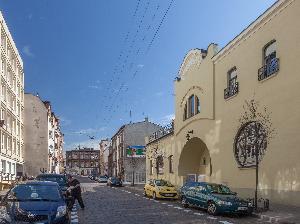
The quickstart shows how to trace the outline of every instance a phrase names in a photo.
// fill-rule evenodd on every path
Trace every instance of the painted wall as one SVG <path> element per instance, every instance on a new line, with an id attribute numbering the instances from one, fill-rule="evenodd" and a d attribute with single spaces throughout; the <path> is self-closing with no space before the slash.
<path id="1" fill-rule="evenodd" d="M 175 82 L 176 97 L 175 102 L 175 128 L 173 136 L 161 139 L 159 146 L 166 153 L 174 152 L 174 174 L 165 173 L 160 177 L 168 179 L 173 183 L 179 186 L 183 184 L 184 178 L 178 170 L 181 156 L 189 150 L 187 136 L 188 132 L 193 131 L 189 139 L 195 138 L 199 139 L 207 146 L 211 160 L 206 166 L 212 169 L 211 175 L 206 175 L 205 180 L 229 185 L 243 196 L 253 196 L 255 185 L 255 168 L 239 168 L 233 151 L 235 137 L 240 127 L 239 119 L 243 112 L 243 106 L 246 100 L 254 99 L 259 102 L 260 108 L 266 107 L 271 113 L 270 117 L 276 133 L 275 137 L 269 141 L 266 152 L 260 165 L 259 178 L 260 195 L 270 199 L 272 203 L 283 203 L 293 205 L 300 205 L 300 162 L 299 139 L 296 134 L 300 132 L 300 94 L 299 89 L 300 79 L 297 74 L 300 68 L 298 61 L 300 57 L 300 30 L 295 28 L 299 26 L 300 14 L 300 1 L 287 0 L 278 2 L 245 30 L 223 49 L 217 53 L 217 46 L 213 44 L 208 47 L 207 52 L 195 49 L 190 51 L 185 58 L 179 72 L 180 80 Z M 265 45 L 275 39 L 277 44 L 276 55 L 280 60 L 279 71 L 271 77 L 262 81 L 258 81 L 258 69 L 263 66 L 262 52 Z M 200 113 L 184 121 L 183 116 L 183 106 L 191 94 L 196 94 L 200 98 L 201 109 Z M 234 65 L 237 69 L 237 80 L 239 84 L 239 91 L 234 97 L 224 100 L 224 90 L 227 86 L 227 73 Z M 149 168 L 147 164 L 147 178 L 151 178 Z M 190 160 L 195 155 L 190 148 Z M 146 148 L 154 147 L 154 142 Z"/>
<path id="2" fill-rule="evenodd" d="M 24 118 L 25 135 L 24 144 L 25 142 L 24 158 L 25 162 L 24 165 L 25 169 L 25 173 L 29 176 L 35 176 L 41 173 L 39 169 L 46 169 L 49 167 L 48 160 L 48 121 L 47 110 L 43 102 L 38 97 L 31 94 L 25 94 L 25 120 Z"/>

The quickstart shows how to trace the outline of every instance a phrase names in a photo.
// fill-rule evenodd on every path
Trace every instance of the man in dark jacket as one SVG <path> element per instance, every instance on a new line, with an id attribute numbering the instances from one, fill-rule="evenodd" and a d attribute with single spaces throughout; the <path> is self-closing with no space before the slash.
<path id="1" fill-rule="evenodd" d="M 68 177 L 68 190 L 71 194 L 72 198 L 71 204 L 70 202 L 69 207 L 71 210 L 74 204 L 76 199 L 77 199 L 79 204 L 82 209 L 85 207 L 82 199 L 81 192 L 80 182 L 76 179 L 70 175 Z"/>

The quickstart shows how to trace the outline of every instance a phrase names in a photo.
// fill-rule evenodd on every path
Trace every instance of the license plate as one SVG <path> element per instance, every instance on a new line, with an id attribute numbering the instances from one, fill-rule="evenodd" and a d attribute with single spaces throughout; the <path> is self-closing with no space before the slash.
<path id="1" fill-rule="evenodd" d="M 173 194 L 165 194 L 165 196 L 173 196 Z"/>
<path id="2" fill-rule="evenodd" d="M 238 210 L 242 210 L 243 211 L 249 209 L 246 207 L 238 207 Z"/>

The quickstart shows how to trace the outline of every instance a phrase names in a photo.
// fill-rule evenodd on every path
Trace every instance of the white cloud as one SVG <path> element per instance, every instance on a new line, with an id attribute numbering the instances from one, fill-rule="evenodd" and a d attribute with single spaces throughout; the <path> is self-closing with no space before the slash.
<path id="1" fill-rule="evenodd" d="M 72 150 L 78 147 L 79 145 L 81 148 L 85 147 L 97 149 L 99 148 L 99 144 L 100 140 L 98 139 L 94 139 L 96 140 L 89 140 L 77 142 L 73 142 L 65 145 L 64 148 L 67 152 L 67 150 Z"/>
<path id="2" fill-rule="evenodd" d="M 142 64 L 138 64 L 137 67 L 139 68 L 143 68 L 145 66 Z"/>
<path id="3" fill-rule="evenodd" d="M 171 121 L 175 119 L 175 115 L 173 114 L 169 114 L 167 115 L 166 115 L 158 119 L 156 122 L 157 123 L 162 126 L 163 126 L 167 125 L 171 123 Z"/>
<path id="4" fill-rule="evenodd" d="M 68 119 L 64 117 L 59 117 L 60 120 L 62 125 L 64 126 L 68 126 L 69 125 L 72 123 L 71 120 Z"/>
<path id="5" fill-rule="evenodd" d="M 29 45 L 27 45 L 23 47 L 22 52 L 26 55 L 30 57 L 34 57 L 34 55 L 31 50 Z"/>
<path id="6" fill-rule="evenodd" d="M 155 96 L 159 97 L 163 95 L 165 93 L 161 92 L 157 92 L 156 94 L 155 92 Z"/>
<path id="7" fill-rule="evenodd" d="M 97 85 L 89 85 L 88 88 L 95 89 L 102 89 L 102 87 Z"/>
<path id="8" fill-rule="evenodd" d="M 33 14 L 31 12 L 28 16 L 28 19 L 31 20 L 33 16 Z"/>

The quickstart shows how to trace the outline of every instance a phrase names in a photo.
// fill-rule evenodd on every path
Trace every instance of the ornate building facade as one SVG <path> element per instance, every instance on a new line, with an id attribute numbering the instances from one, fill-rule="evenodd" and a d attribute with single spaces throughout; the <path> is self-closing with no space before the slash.
<path id="1" fill-rule="evenodd" d="M 224 47 L 220 51 L 216 44 L 209 45 L 207 50 L 195 49 L 188 52 L 184 59 L 175 82 L 175 114 L 174 127 L 163 134 L 154 134 L 147 139 L 147 178 L 162 178 L 167 179 L 178 186 L 189 180 L 222 183 L 228 185 L 243 196 L 253 197 L 256 184 L 256 162 L 259 168 L 258 177 L 259 196 L 268 198 L 273 202 L 295 205 L 299 205 L 300 199 L 300 162 L 299 140 L 296 136 L 300 131 L 300 93 L 299 89 L 300 79 L 298 73 L 300 65 L 297 61 L 300 56 L 300 30 L 295 28 L 299 26 L 300 14 L 300 2 L 293 0 L 279 0 Z"/>

